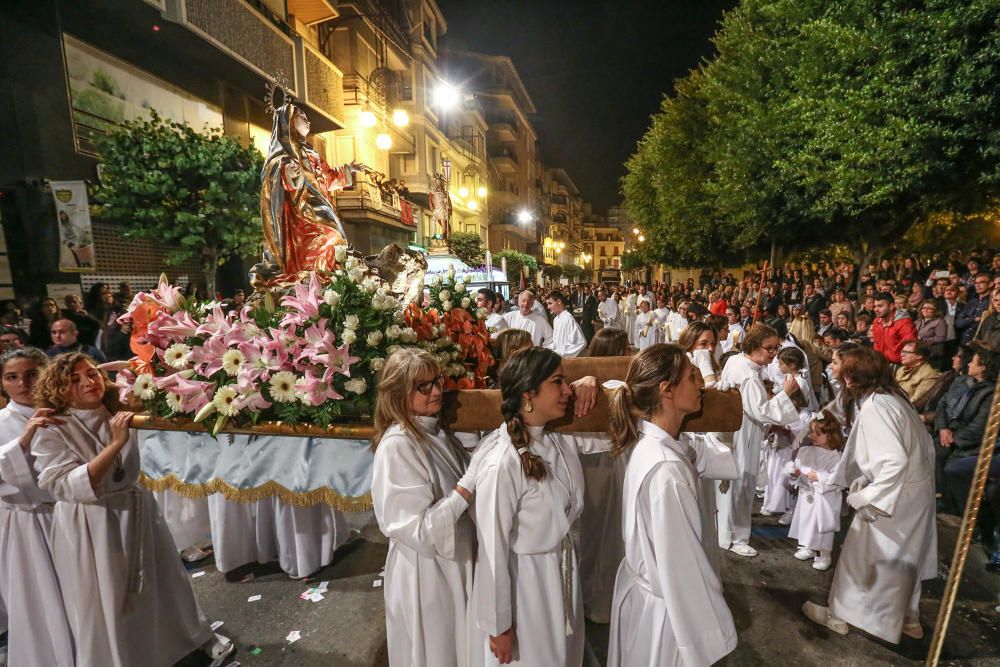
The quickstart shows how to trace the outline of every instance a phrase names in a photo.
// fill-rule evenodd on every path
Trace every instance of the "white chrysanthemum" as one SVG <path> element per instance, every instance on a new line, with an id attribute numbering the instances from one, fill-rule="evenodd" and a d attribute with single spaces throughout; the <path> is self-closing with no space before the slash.
<path id="1" fill-rule="evenodd" d="M 177 413 L 182 412 L 183 406 L 182 397 L 174 392 L 166 392 L 166 405 L 173 411 Z"/>
<path id="2" fill-rule="evenodd" d="M 406 327 L 401 331 L 400 336 L 400 340 L 405 343 L 412 343 L 417 341 L 418 337 L 415 330 L 409 327 Z"/>
<path id="3" fill-rule="evenodd" d="M 352 282 L 359 283 L 364 279 L 365 272 L 363 268 L 359 267 L 354 267 L 356 268 L 349 269 L 347 273 L 348 277 Z"/>
<path id="4" fill-rule="evenodd" d="M 344 383 L 344 387 L 346 391 L 357 394 L 363 394 L 367 389 L 367 384 L 364 378 L 353 378 Z"/>
<path id="5" fill-rule="evenodd" d="M 377 278 L 373 276 L 369 276 L 363 279 L 362 285 L 365 290 L 370 293 L 374 293 L 379 286 L 379 282 Z"/>
<path id="6" fill-rule="evenodd" d="M 222 361 L 223 370 L 230 376 L 236 376 L 242 368 L 246 360 L 242 352 L 236 349 L 231 349 L 223 354 Z"/>
<path id="7" fill-rule="evenodd" d="M 141 374 L 137 376 L 132 388 L 132 393 L 139 398 L 143 400 L 150 400 L 154 398 L 156 389 L 153 381 L 153 377 L 149 374 Z"/>
<path id="8" fill-rule="evenodd" d="M 189 365 L 192 351 L 191 347 L 183 343 L 176 343 L 167 348 L 164 354 L 164 360 L 167 365 L 178 370 L 183 370 Z"/>
<path id="9" fill-rule="evenodd" d="M 359 327 L 360 323 L 359 317 L 355 315 L 348 315 L 345 319 L 344 326 L 346 329 L 350 329 L 355 330 Z"/>
<path id="10" fill-rule="evenodd" d="M 446 312 L 448 312 L 453 309 L 453 305 L 451 301 L 443 301 L 442 304 L 442 309 Z"/>
<path id="11" fill-rule="evenodd" d="M 384 336 L 381 331 L 376 330 L 369 333 L 366 339 L 367 345 L 374 347 L 378 345 L 382 342 Z"/>
<path id="12" fill-rule="evenodd" d="M 344 264 L 346 271 L 350 272 L 358 267 L 358 259 L 352 256 L 347 258 L 346 259 Z"/>
<path id="13" fill-rule="evenodd" d="M 398 325 L 394 324 L 388 327 L 385 334 L 388 339 L 393 340 L 401 337 L 402 329 Z"/>
<path id="14" fill-rule="evenodd" d="M 471 300 L 467 297 L 466 297 L 461 300 L 461 307 L 466 309 L 470 306 L 471 302 Z"/>
<path id="15" fill-rule="evenodd" d="M 326 289 L 323 294 L 323 299 L 326 304 L 332 307 L 336 306 L 339 302 L 341 298 L 341 295 L 333 289 Z"/>
<path id="16" fill-rule="evenodd" d="M 284 403 L 294 402 L 296 398 L 295 386 L 297 379 L 296 375 L 289 371 L 280 371 L 272 376 L 269 382 L 271 396 L 274 401 Z"/>
<path id="17" fill-rule="evenodd" d="M 349 345 L 354 343 L 357 339 L 356 332 L 352 329 L 345 329 L 340 336 L 340 340 L 345 343 Z"/>
<path id="18" fill-rule="evenodd" d="M 223 386 L 218 389 L 215 394 L 212 401 L 216 408 L 219 414 L 228 417 L 235 416 L 240 412 L 235 402 L 239 394 L 235 390 L 228 386 Z"/>
<path id="19" fill-rule="evenodd" d="M 447 290 L 441 290 L 438 295 L 442 302 L 446 302 L 451 300 L 452 294 Z"/>
<path id="20" fill-rule="evenodd" d="M 370 362 L 370 367 L 372 371 L 376 372 L 380 371 L 383 366 L 385 362 L 385 358 L 375 357 Z"/>

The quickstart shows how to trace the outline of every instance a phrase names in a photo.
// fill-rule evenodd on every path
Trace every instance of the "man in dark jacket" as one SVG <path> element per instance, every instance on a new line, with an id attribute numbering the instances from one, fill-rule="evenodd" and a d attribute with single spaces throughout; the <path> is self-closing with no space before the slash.
<path id="1" fill-rule="evenodd" d="M 982 316 L 989 306 L 989 296 L 991 285 L 990 275 L 984 272 L 976 275 L 972 281 L 976 294 L 969 297 L 956 316 L 955 324 L 961 343 L 965 344 L 974 339 Z"/>
<path id="2" fill-rule="evenodd" d="M 819 321 L 819 313 L 828 307 L 827 299 L 822 295 L 816 292 L 814 285 L 807 283 L 804 287 L 804 292 L 803 305 L 813 322 L 814 326 L 818 325 Z"/>

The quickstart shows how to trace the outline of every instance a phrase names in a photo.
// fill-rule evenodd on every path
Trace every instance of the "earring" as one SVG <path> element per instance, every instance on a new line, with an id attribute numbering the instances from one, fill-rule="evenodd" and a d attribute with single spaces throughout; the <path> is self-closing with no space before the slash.
<path id="1" fill-rule="evenodd" d="M 529 401 L 525 403 L 524 408 L 525 412 L 529 413 L 533 412 L 533 407 L 532 403 Z"/>

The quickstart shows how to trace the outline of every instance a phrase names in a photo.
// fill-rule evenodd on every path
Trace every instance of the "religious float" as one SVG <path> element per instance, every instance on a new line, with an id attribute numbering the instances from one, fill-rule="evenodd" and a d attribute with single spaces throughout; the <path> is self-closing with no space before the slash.
<path id="1" fill-rule="evenodd" d="M 307 142 L 309 120 L 279 84 L 271 84 L 267 100 L 273 119 L 272 136 L 262 175 L 261 210 L 265 246 L 262 261 L 250 271 L 255 293 L 243 308 L 226 312 L 221 304 L 191 302 L 163 279 L 156 290 L 138 294 L 121 319 L 132 322 L 132 359 L 116 375 L 121 401 L 143 409 L 133 422 L 143 433 L 143 484 L 155 491 L 170 490 L 189 499 L 219 493 L 232 502 L 254 502 L 274 495 L 295 507 L 322 502 L 345 512 L 370 509 L 372 411 L 380 367 L 397 348 L 416 345 L 437 355 L 446 376 L 446 421 L 455 431 L 482 432 L 499 426 L 499 392 L 485 389 L 493 361 L 483 309 L 476 309 L 468 278 L 453 271 L 428 275 L 425 256 L 390 244 L 378 256 L 365 257 L 349 248 L 331 193 L 350 184 L 364 165 L 352 164 L 332 169 Z M 741 412 L 737 398 L 714 393 L 706 403 L 705 430 L 725 431 L 738 429 Z M 624 378 L 627 360 L 574 360 L 566 369 L 571 376 L 595 375 L 603 379 Z M 559 428 L 578 431 L 605 431 L 607 406 L 604 399 L 586 421 L 574 423 L 568 418 Z M 445 249 L 450 213 L 446 186 L 437 188 L 434 215 Z"/>

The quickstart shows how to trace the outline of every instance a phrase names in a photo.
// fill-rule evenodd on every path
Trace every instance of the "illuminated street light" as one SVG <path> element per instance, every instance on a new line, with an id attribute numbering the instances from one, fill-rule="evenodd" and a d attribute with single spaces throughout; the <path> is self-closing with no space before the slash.
<path id="1" fill-rule="evenodd" d="M 640 234 L 640 230 L 637 227 L 632 230 L 633 235 L 638 235 Z"/>
<path id="2" fill-rule="evenodd" d="M 459 190 L 459 196 L 463 198 L 463 199 L 468 197 L 469 195 L 469 189 L 463 186 Z"/>
<path id="3" fill-rule="evenodd" d="M 525 209 L 523 209 L 518 212 L 517 217 L 518 222 L 523 224 L 527 224 L 531 222 L 533 218 L 531 212 Z"/>
<path id="4" fill-rule="evenodd" d="M 397 127 L 401 128 L 406 127 L 409 123 L 409 115 L 404 109 L 396 109 L 393 111 L 392 118 L 393 124 Z"/>
<path id="5" fill-rule="evenodd" d="M 645 241 L 645 236 L 640 234 L 638 237 L 638 242 L 641 243 Z"/>
<path id="6" fill-rule="evenodd" d="M 376 116 L 373 112 L 368 110 L 363 110 L 360 115 L 360 121 L 363 126 L 369 128 L 373 127 L 377 124 L 377 120 Z"/>
<path id="7" fill-rule="evenodd" d="M 479 198 L 484 198 L 486 197 L 488 192 L 486 187 L 484 186 L 480 186 L 477 190 L 477 194 Z"/>
<path id="8" fill-rule="evenodd" d="M 468 203 L 468 208 L 471 210 L 477 210 L 479 206 L 479 204 L 477 200 L 470 200 Z"/>
<path id="9" fill-rule="evenodd" d="M 377 147 L 381 150 L 389 150 L 392 146 L 392 140 L 389 134 L 382 132 L 377 135 L 375 142 Z"/>
<path id="10" fill-rule="evenodd" d="M 446 111 L 457 107 L 461 99 L 461 94 L 457 88 L 450 84 L 442 81 L 436 87 L 433 92 L 433 105 L 441 110 Z"/>

